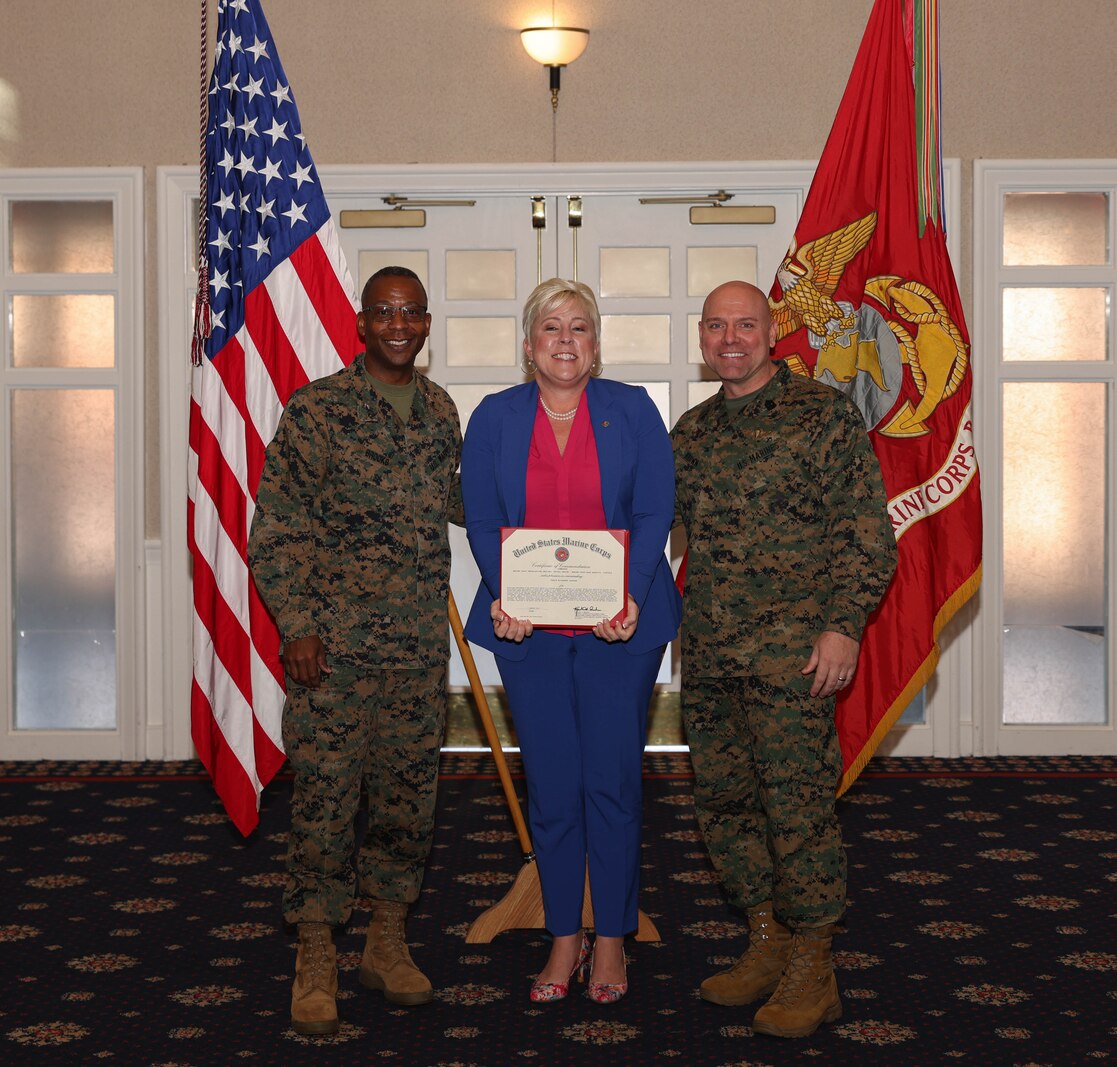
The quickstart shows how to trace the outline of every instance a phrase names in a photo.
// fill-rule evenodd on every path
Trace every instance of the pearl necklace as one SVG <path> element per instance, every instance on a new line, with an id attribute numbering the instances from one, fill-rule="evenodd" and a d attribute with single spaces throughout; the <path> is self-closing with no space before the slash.
<path id="1" fill-rule="evenodd" d="M 559 421 L 569 421 L 574 418 L 578 409 L 577 404 L 574 409 L 564 413 L 557 413 L 548 407 L 540 393 L 539 401 L 541 406 L 546 414 L 552 419 Z"/>

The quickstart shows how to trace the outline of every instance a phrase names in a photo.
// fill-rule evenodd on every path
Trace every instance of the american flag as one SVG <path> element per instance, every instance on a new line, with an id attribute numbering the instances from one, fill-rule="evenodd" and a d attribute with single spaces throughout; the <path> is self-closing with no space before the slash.
<path id="1" fill-rule="evenodd" d="M 258 0 L 219 0 L 214 69 L 209 85 L 205 162 L 208 184 L 203 282 L 207 278 L 212 330 L 194 373 L 190 414 L 188 526 L 193 565 L 193 678 L 191 710 L 193 742 L 232 821 L 245 836 L 258 824 L 259 793 L 284 762 L 280 730 L 284 692 L 278 633 L 256 590 L 247 562 L 247 540 L 265 451 L 292 391 L 351 362 L 361 347 L 356 334 L 353 286 L 300 124 L 295 102 Z"/>

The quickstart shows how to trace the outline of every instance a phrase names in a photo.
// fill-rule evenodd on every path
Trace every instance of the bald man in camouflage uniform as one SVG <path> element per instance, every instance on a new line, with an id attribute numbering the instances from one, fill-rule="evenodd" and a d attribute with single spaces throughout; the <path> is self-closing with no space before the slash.
<path id="1" fill-rule="evenodd" d="M 367 282 L 356 326 L 367 350 L 351 366 L 294 393 L 267 452 L 250 539 L 249 557 L 258 587 L 280 630 L 288 688 L 281 733 L 295 775 L 283 916 L 298 928 L 299 943 L 292 997 L 292 1024 L 299 1033 L 328 1034 L 338 1031 L 336 951 L 330 931 L 348 921 L 357 890 L 372 900 L 372 916 L 360 969 L 360 981 L 400 1005 L 430 1002 L 432 985 L 413 963 L 402 932 L 407 905 L 417 900 L 432 839 L 436 780 L 446 710 L 447 608 L 450 556 L 446 508 L 462 445 L 456 408 L 446 392 L 413 369 L 431 324 L 420 279 L 404 268 L 384 268 Z M 353 870 L 354 827 L 363 785 L 368 797 L 368 827 Z"/>
<path id="2" fill-rule="evenodd" d="M 683 711 L 695 774 L 695 802 L 700 828 L 730 901 L 748 913 L 751 945 L 733 967 L 703 981 L 699 994 L 715 1004 L 744 1005 L 772 993 L 753 1021 L 754 1031 L 789 1037 L 805 1036 L 842 1013 L 830 955 L 831 935 L 845 908 L 846 864 L 834 802 L 843 764 L 834 722 L 834 696 L 854 678 L 862 629 L 891 580 L 897 554 L 879 468 L 858 410 L 842 393 L 793 373 L 769 357 L 776 338 L 764 292 L 743 282 L 730 282 L 708 295 L 699 327 L 703 359 L 724 383 L 719 393 L 684 414 L 672 432 L 676 462 L 677 512 L 687 531 L 688 551 L 683 629 Z"/>

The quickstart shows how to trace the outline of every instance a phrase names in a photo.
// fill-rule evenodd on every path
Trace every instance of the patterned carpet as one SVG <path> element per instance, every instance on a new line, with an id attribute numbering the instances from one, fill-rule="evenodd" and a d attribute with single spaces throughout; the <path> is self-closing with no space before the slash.
<path id="1" fill-rule="evenodd" d="M 342 1032 L 327 1040 L 297 1037 L 287 1019 L 293 937 L 278 924 L 289 783 L 283 776 L 265 792 L 260 831 L 244 842 L 227 823 L 198 764 L 0 763 L 0 1064 L 219 1065 L 382 1064 L 412 1067 L 473 1067 L 664 1064 L 680 1067 L 756 1067 L 785 1064 L 1082 1064 L 1117 1060 L 1117 759 L 876 760 L 840 804 L 850 863 L 850 907 L 835 952 L 845 1014 L 807 1040 L 787 1042 L 751 1034 L 752 1008 L 722 1009 L 697 1000 L 696 984 L 741 951 L 742 919 L 724 904 L 697 834 L 685 754 L 647 757 L 643 908 L 658 927 L 662 941 L 629 942 L 631 994 L 616 1006 L 597 1007 L 581 996 L 535 1008 L 525 994 L 547 951 L 540 931 L 511 930 L 482 945 L 463 940 L 474 917 L 508 890 L 520 865 L 515 833 L 488 755 L 444 756 L 436 844 L 422 896 L 408 927 L 416 956 L 437 984 L 434 1005 L 397 1009 L 356 983 L 364 912 L 338 938 L 342 976 Z"/>

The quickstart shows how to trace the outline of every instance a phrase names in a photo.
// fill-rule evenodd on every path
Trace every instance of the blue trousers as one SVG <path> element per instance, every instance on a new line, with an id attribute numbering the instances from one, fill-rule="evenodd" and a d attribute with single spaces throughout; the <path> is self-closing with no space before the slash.
<path id="1" fill-rule="evenodd" d="M 585 876 L 588 865 L 596 933 L 619 937 L 637 928 L 642 812 L 642 756 L 646 738 L 647 709 L 664 648 L 632 656 L 619 644 L 610 644 L 587 633 L 573 637 L 538 631 L 524 641 L 529 654 L 517 661 L 496 657 L 520 744 L 527 782 L 529 820 L 541 883 L 546 926 L 554 936 L 570 935 L 581 929 Z"/>

